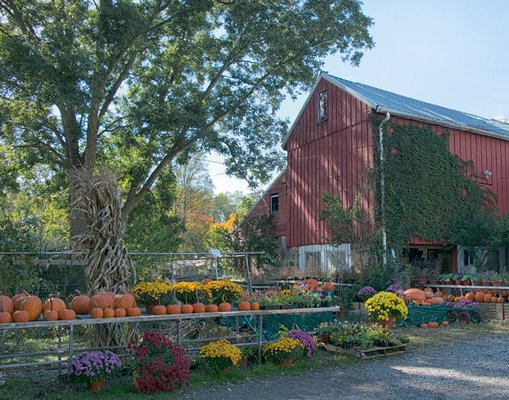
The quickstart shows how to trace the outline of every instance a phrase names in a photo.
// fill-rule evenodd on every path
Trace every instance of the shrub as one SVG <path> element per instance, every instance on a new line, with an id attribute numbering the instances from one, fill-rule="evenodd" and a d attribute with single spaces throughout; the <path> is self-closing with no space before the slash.
<path id="1" fill-rule="evenodd" d="M 108 350 L 106 351 L 96 351 L 86 352 L 72 357 L 68 363 L 68 374 L 72 380 L 88 382 L 93 382 L 99 380 L 104 379 L 121 367 L 121 361 L 115 354 Z"/>
<path id="2" fill-rule="evenodd" d="M 237 347 L 231 344 L 228 340 L 223 339 L 221 340 L 215 341 L 201 347 L 200 350 L 200 356 L 206 363 L 209 368 L 220 371 L 232 366 L 237 366 L 241 357 L 241 350 Z"/>
<path id="3" fill-rule="evenodd" d="M 312 357 L 313 354 L 316 349 L 316 344 L 314 340 L 310 334 L 304 331 L 300 330 L 292 330 L 287 333 L 287 337 L 293 339 L 299 340 L 303 345 L 305 349 L 307 357 Z"/>
<path id="4" fill-rule="evenodd" d="M 263 346 L 263 355 L 267 361 L 275 363 L 280 363 L 286 360 L 296 360 L 303 357 L 304 353 L 304 346 L 299 340 L 286 337 L 269 343 Z"/>
<path id="5" fill-rule="evenodd" d="M 186 351 L 181 345 L 173 343 L 172 341 L 159 333 L 146 331 L 140 342 L 130 346 L 134 353 L 135 385 L 135 390 L 139 392 L 144 392 L 148 393 L 160 391 L 172 391 L 184 385 L 190 379 L 190 360 Z"/>

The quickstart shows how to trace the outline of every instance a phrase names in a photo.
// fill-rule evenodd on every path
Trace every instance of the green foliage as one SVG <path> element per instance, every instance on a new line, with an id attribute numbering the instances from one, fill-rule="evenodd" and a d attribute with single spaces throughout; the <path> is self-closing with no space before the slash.
<path id="1" fill-rule="evenodd" d="M 237 251 L 265 252 L 264 256 L 256 256 L 257 260 L 260 266 L 276 266 L 281 258 L 280 251 L 280 245 L 278 237 L 274 235 L 274 227 L 269 216 L 263 216 L 256 216 L 244 219 L 234 232 Z"/>
<path id="2" fill-rule="evenodd" d="M 157 0 L 111 2 L 70 1 L 46 2 L 27 0 L 22 2 L 5 2 L 0 9 L 0 129 L 8 146 L 21 145 L 26 150 L 19 154 L 32 163 L 42 163 L 69 174 L 76 168 L 95 169 L 97 163 L 110 166 L 118 175 L 126 200 L 123 210 L 125 218 L 145 198 L 157 180 L 174 160 L 214 149 L 227 158 L 227 173 L 243 177 L 251 182 L 267 180 L 274 170 L 281 167 L 284 157 L 276 149 L 288 126 L 274 114 L 284 99 L 283 89 L 293 96 L 312 83 L 326 56 L 339 53 L 343 61 L 358 65 L 364 50 L 374 46 L 368 30 L 373 21 L 362 13 L 360 1 L 306 0 L 259 2 L 217 2 L 207 1 L 161 2 Z"/>
<path id="3" fill-rule="evenodd" d="M 328 193 L 324 193 L 322 196 L 323 204 L 319 217 L 327 222 L 331 235 L 331 240 L 335 243 L 339 244 L 344 243 L 357 243 L 360 239 L 358 232 L 359 227 L 365 222 L 359 204 L 360 199 L 356 198 L 354 203 L 345 209 L 342 201 L 341 194 L 339 194 L 335 197 Z"/>
<path id="4" fill-rule="evenodd" d="M 473 176 L 469 173 L 471 164 L 448 152 L 448 135 L 438 136 L 430 129 L 413 126 L 397 126 L 392 126 L 390 134 L 385 135 L 385 168 L 384 173 L 386 178 L 385 195 L 385 209 L 382 218 L 389 237 L 394 247 L 403 247 L 411 236 L 416 236 L 426 240 L 440 240 L 454 244 L 471 243 L 477 245 L 485 245 L 493 233 L 493 222 L 497 219 L 493 205 L 493 194 L 472 180 Z"/>

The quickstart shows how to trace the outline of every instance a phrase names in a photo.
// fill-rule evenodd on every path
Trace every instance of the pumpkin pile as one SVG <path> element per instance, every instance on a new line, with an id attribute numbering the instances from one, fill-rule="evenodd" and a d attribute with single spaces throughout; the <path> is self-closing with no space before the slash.
<path id="1" fill-rule="evenodd" d="M 443 321 L 440 325 L 438 322 L 434 321 L 426 323 L 422 323 L 418 326 L 421 328 L 425 328 L 423 329 L 430 328 L 437 328 L 440 326 L 448 326 L 448 321 Z"/>
<path id="2" fill-rule="evenodd" d="M 504 304 L 507 298 L 502 295 L 506 293 L 493 294 L 493 290 L 481 289 L 476 289 L 460 296 L 450 295 L 446 295 L 439 290 L 434 292 L 433 289 L 429 288 L 422 289 L 410 288 L 405 291 L 402 295 L 405 301 L 411 301 L 417 305 L 428 305 L 441 304 L 445 302 L 458 302 L 462 300 L 468 300 L 480 303 L 491 303 Z"/>
<path id="3" fill-rule="evenodd" d="M 417 305 L 432 305 L 443 304 L 446 300 L 444 299 L 444 295 L 441 291 L 433 292 L 432 288 L 427 288 L 423 290 L 415 288 L 411 288 L 404 291 L 401 295 L 405 301 L 410 301 Z"/>
<path id="4" fill-rule="evenodd" d="M 45 321 L 68 320 L 74 320 L 77 314 L 71 309 L 67 309 L 65 302 L 61 299 L 57 297 L 51 296 L 43 303 L 41 299 L 37 296 L 25 293 L 21 293 L 10 298 L 4 295 L 0 295 L 0 323 L 5 323 L 14 322 L 18 323 L 35 321 L 39 319 L 41 315 Z"/>
<path id="5" fill-rule="evenodd" d="M 93 318 L 111 318 L 134 317 L 141 315 L 141 309 L 137 307 L 135 298 L 131 293 L 117 294 L 110 292 L 103 292 L 90 297 L 83 295 L 74 297 L 71 303 L 77 313 L 82 314 L 89 314 Z"/>

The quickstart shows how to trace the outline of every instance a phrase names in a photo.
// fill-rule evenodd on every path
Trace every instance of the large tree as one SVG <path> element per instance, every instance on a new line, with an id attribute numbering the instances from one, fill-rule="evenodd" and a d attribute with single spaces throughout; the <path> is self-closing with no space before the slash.
<path id="1" fill-rule="evenodd" d="M 92 178 L 98 166 L 107 165 L 116 172 L 122 191 L 121 214 L 124 222 L 177 157 L 185 157 L 196 151 L 215 150 L 226 156 L 228 172 L 253 180 L 267 178 L 282 159 L 274 150 L 287 126 L 274 114 L 284 97 L 284 89 L 292 96 L 314 80 L 325 56 L 339 52 L 343 60 L 358 65 L 363 50 L 374 45 L 367 29 L 373 21 L 364 15 L 358 0 L 263 0 L 259 1 L 213 0 L 56 0 L 50 1 L 22 0 L 0 0 L 0 119 L 2 134 L 9 145 L 23 147 L 32 162 L 48 164 L 66 173 L 73 205 L 86 186 L 83 181 Z M 71 235 L 82 233 L 91 222 L 82 214 L 87 207 L 73 207 L 71 214 Z M 94 198 L 98 193 L 80 198 Z"/>

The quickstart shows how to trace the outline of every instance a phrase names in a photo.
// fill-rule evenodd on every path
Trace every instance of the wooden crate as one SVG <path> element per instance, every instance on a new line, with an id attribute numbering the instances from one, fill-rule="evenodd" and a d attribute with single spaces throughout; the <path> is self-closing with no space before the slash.
<path id="1" fill-rule="evenodd" d="M 357 348 L 348 349 L 344 349 L 340 347 L 329 344 L 325 344 L 321 343 L 319 346 L 330 352 L 347 355 L 354 355 L 362 359 L 369 359 L 405 353 L 407 344 L 402 344 L 398 346 L 384 347 L 375 347 L 367 349 Z"/>
<path id="2" fill-rule="evenodd" d="M 504 320 L 509 320 L 509 303 L 504 303 L 506 304 L 502 304 L 503 308 L 503 316 Z"/>
<path id="3" fill-rule="evenodd" d="M 509 308 L 504 307 L 509 305 L 500 304 L 496 303 L 480 303 L 478 304 L 481 315 L 482 320 L 498 320 L 502 321 L 505 318 L 509 318 L 509 315 L 505 310 L 509 311 Z"/>

